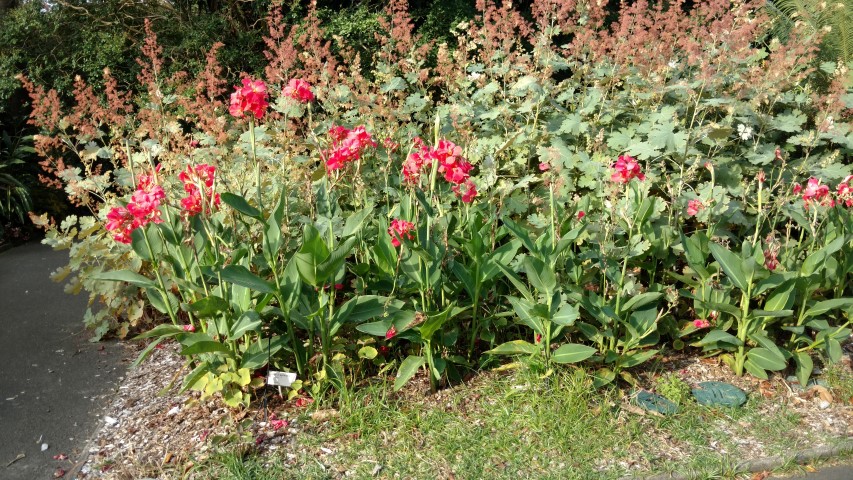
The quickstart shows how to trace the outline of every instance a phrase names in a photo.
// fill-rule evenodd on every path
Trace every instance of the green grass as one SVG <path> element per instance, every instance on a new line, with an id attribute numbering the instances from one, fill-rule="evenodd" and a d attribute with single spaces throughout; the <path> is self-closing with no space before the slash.
<path id="1" fill-rule="evenodd" d="M 782 405 L 772 407 L 756 394 L 741 409 L 708 409 L 686 400 L 678 414 L 666 417 L 639 415 L 622 408 L 625 393 L 615 388 L 595 391 L 584 371 L 563 372 L 545 379 L 520 371 L 503 376 L 492 373 L 432 396 L 409 390 L 403 395 L 394 394 L 387 385 L 373 385 L 351 392 L 347 404 L 337 406 L 340 415 L 319 426 L 306 417 L 293 445 L 283 446 L 273 454 L 243 456 L 232 446 L 202 463 L 190 474 L 190 478 L 254 479 L 283 478 L 406 478 L 418 479 L 461 478 L 615 479 L 630 474 L 646 474 L 676 471 L 698 478 L 737 478 L 735 463 L 745 455 L 731 432 L 749 432 L 764 443 L 763 455 L 774 455 L 809 446 L 814 439 L 797 429 L 799 418 Z M 768 417 L 768 405 L 775 409 Z M 331 455 L 321 449 L 332 449 Z"/>

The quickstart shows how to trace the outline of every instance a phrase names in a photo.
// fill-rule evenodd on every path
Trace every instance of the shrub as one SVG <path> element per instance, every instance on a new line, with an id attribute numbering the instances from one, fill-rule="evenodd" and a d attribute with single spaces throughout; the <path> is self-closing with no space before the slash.
<path id="1" fill-rule="evenodd" d="M 794 34 L 795 42 L 765 41 L 772 22 L 759 3 L 703 2 L 689 10 L 677 1 L 667 8 L 641 1 L 622 8 L 610 29 L 601 2 L 533 2 L 533 24 L 509 5 L 477 1 L 478 17 L 455 29 L 457 49 L 437 44 L 434 67 L 428 61 L 429 42 L 420 46 L 402 2 L 393 2 L 378 23 L 385 30 L 368 80 L 355 50 L 328 42 L 313 7 L 302 28 L 287 26 L 279 9 L 270 10 L 265 79 L 245 78 L 227 100 L 214 45 L 202 74 L 166 76 L 160 46 L 150 29 L 139 61 L 141 94 L 133 98 L 119 91 L 106 72 L 103 99 L 81 79 L 75 86 L 76 108 L 61 114 L 56 96 L 24 80 L 34 104 L 33 121 L 46 130 L 35 140 L 48 178 L 94 214 L 49 226 L 48 243 L 72 247 L 74 279 L 110 312 L 89 322 L 106 331 L 112 315 L 141 318 L 140 298 L 171 320 L 142 335 L 159 341 L 175 337 L 195 367 L 183 385 L 210 393 L 221 392 L 231 406 L 247 402 L 252 371 L 265 365 L 296 370 L 304 385 L 345 387 L 354 371 L 366 376 L 396 364 L 398 389 L 424 367 L 433 388 L 468 371 L 493 364 L 500 355 L 530 356 L 547 365 L 585 362 L 594 369 L 597 386 L 614 380 L 620 370 L 646 363 L 671 341 L 721 354 L 734 371 L 763 377 L 792 365 L 802 379 L 812 372 L 811 352 L 820 349 L 834 362 L 851 329 L 851 151 L 849 70 L 815 67 L 816 38 Z M 313 96 L 297 94 L 295 78 L 309 84 Z"/>

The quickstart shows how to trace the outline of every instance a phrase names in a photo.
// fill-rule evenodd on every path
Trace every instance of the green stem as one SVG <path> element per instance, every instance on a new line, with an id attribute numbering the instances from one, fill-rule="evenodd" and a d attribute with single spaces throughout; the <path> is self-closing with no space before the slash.
<path id="1" fill-rule="evenodd" d="M 176 316 L 172 308 L 171 303 L 169 300 L 168 291 L 166 288 L 165 283 L 160 272 L 160 268 L 159 263 L 156 259 L 147 233 L 144 229 L 142 231 L 144 240 L 149 253 L 154 270 L 160 289 L 163 294 L 164 305 L 171 320 L 174 325 L 178 324 Z"/>

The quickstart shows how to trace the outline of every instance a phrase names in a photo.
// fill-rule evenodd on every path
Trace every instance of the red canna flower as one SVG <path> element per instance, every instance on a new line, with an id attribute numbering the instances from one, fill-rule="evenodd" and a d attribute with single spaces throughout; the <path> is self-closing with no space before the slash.
<path id="1" fill-rule="evenodd" d="M 392 325 L 387 331 L 385 335 L 385 340 L 389 340 L 395 337 L 398 333 L 395 327 L 395 326 Z"/>
<path id="2" fill-rule="evenodd" d="M 642 181 L 645 179 L 645 175 L 641 171 L 641 167 L 633 157 L 626 155 L 620 155 L 612 167 L 615 171 L 611 176 L 611 181 L 618 183 L 624 184 L 628 183 L 631 179 L 636 178 Z"/>
<path id="3" fill-rule="evenodd" d="M 113 238 L 120 243 L 131 243 L 131 232 L 139 227 L 143 227 L 151 223 L 162 223 L 161 214 L 159 206 L 165 195 L 164 189 L 155 183 L 154 175 L 140 175 L 137 187 L 132 196 L 130 201 L 126 207 L 114 207 L 108 212 L 105 227 L 107 231 L 113 232 Z"/>
<path id="4" fill-rule="evenodd" d="M 813 177 L 808 180 L 808 181 L 802 195 L 804 201 L 807 209 L 811 202 L 816 202 L 825 206 L 834 206 L 834 200 L 830 195 L 829 186 L 821 184 L 821 180 Z M 795 186 L 795 194 L 797 190 Z"/>
<path id="5" fill-rule="evenodd" d="M 778 252 L 771 248 L 764 251 L 765 262 L 765 266 L 768 270 L 773 271 L 778 267 L 779 263 L 777 257 Z"/>
<path id="6" fill-rule="evenodd" d="M 577 216 L 577 220 L 579 221 L 585 217 L 585 212 L 581 210 L 582 211 L 578 211 Z"/>
<path id="7" fill-rule="evenodd" d="M 134 216 L 129 212 L 127 208 L 120 206 L 112 208 L 107 215 L 107 222 L 105 226 L 106 230 L 112 232 L 114 240 L 118 242 L 127 244 L 131 243 L 131 232 L 135 229 L 134 224 Z"/>
<path id="8" fill-rule="evenodd" d="M 412 232 L 415 226 L 412 222 L 399 219 L 392 220 L 388 229 L 388 233 L 392 237 L 391 242 L 394 247 L 400 247 L 402 239 L 414 240 L 414 236 Z"/>
<path id="9" fill-rule="evenodd" d="M 853 174 L 845 178 L 837 187 L 837 196 L 839 204 L 843 203 L 846 207 L 850 208 L 853 207 L 853 185 L 850 184 L 853 182 Z"/>
<path id="10" fill-rule="evenodd" d="M 451 187 L 452 191 L 458 196 L 459 196 L 464 203 L 471 203 L 476 196 L 477 192 L 476 186 L 471 180 L 467 180 L 464 185 L 465 191 L 463 192 L 460 185 L 455 185 Z"/>
<path id="11" fill-rule="evenodd" d="M 294 79 L 296 78 L 290 80 L 288 84 L 284 88 L 282 94 L 285 96 L 302 103 L 308 103 L 314 100 L 315 97 L 312 91 L 309 83 L 302 79 Z"/>
<path id="12" fill-rule="evenodd" d="M 251 113 L 255 119 L 261 119 L 264 115 L 268 106 L 268 97 L 266 85 L 262 80 L 253 80 L 249 78 L 243 78 L 242 82 L 242 86 L 235 86 L 235 92 L 231 93 L 229 111 L 235 118 L 241 118 L 246 114 Z"/>

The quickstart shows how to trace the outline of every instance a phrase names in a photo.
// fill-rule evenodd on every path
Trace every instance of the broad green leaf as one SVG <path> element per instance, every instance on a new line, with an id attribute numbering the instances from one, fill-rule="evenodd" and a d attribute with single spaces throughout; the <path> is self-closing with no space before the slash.
<path id="1" fill-rule="evenodd" d="M 709 246 L 712 254 L 726 275 L 737 288 L 744 292 L 748 291 L 748 280 L 742 268 L 742 259 L 735 254 L 720 245 L 712 242 Z"/>
<path id="2" fill-rule="evenodd" d="M 532 303 L 525 299 L 513 297 L 506 297 L 512 306 L 519 320 L 519 322 L 529 327 L 537 333 L 541 335 L 545 334 L 544 328 L 541 320 L 533 314 L 535 304 Z"/>
<path id="3" fill-rule="evenodd" d="M 222 202 L 228 205 L 235 210 L 245 215 L 261 220 L 262 216 L 261 211 L 252 206 L 241 196 L 228 192 L 223 192 L 220 197 Z"/>
<path id="4" fill-rule="evenodd" d="M 841 346 L 839 341 L 833 338 L 826 338 L 825 343 L 826 350 L 828 358 L 833 363 L 840 361 L 842 355 L 842 351 Z"/>
<path id="5" fill-rule="evenodd" d="M 259 332 L 262 322 L 257 312 L 253 311 L 248 311 L 243 313 L 231 328 L 228 339 L 234 341 L 249 332 Z"/>
<path id="6" fill-rule="evenodd" d="M 182 346 L 181 355 L 196 355 L 204 353 L 222 352 L 226 353 L 230 353 L 227 345 L 213 339 L 209 334 L 203 333 L 190 333 L 181 342 Z"/>
<path id="7" fill-rule="evenodd" d="M 804 316 L 806 318 L 823 314 L 834 309 L 845 308 L 853 304 L 853 298 L 846 297 L 848 298 L 840 298 L 821 301 L 816 303 L 805 312 Z"/>
<path id="8" fill-rule="evenodd" d="M 556 313 L 552 316 L 551 321 L 555 324 L 563 326 L 568 326 L 573 324 L 579 317 L 579 311 L 577 306 L 569 304 L 563 304 Z"/>
<path id="9" fill-rule="evenodd" d="M 386 319 L 380 321 L 365 323 L 356 326 L 356 330 L 371 335 L 377 336 L 384 337 L 390 328 L 392 324 L 391 319 Z"/>
<path id="10" fill-rule="evenodd" d="M 120 271 L 113 271 L 92 275 L 92 278 L 97 280 L 114 281 L 123 282 L 143 288 L 155 288 L 156 286 L 155 282 L 137 273 L 127 270 L 122 270 Z"/>
<path id="11" fill-rule="evenodd" d="M 580 344 L 569 343 L 561 346 L 554 351 L 551 356 L 551 360 L 556 363 L 564 364 L 571 363 L 576 363 L 588 359 L 598 351 L 594 348 Z"/>
<path id="12" fill-rule="evenodd" d="M 656 301 L 664 294 L 660 292 L 647 292 L 635 296 L 626 301 L 622 307 L 620 313 L 629 312 L 649 304 Z"/>
<path id="13" fill-rule="evenodd" d="M 658 350 L 646 350 L 644 351 L 627 354 L 622 354 L 617 361 L 617 365 L 623 368 L 629 368 L 643 363 L 655 356 L 658 352 Z"/>
<path id="14" fill-rule="evenodd" d="M 484 353 L 495 355 L 532 355 L 537 353 L 540 351 L 540 347 L 523 340 L 513 340 L 500 345 Z"/>
<path id="15" fill-rule="evenodd" d="M 773 311 L 787 310 L 791 308 L 795 299 L 794 291 L 797 283 L 796 278 L 783 283 L 769 294 L 764 304 L 764 310 Z"/>
<path id="16" fill-rule="evenodd" d="M 359 232 L 362 228 L 366 219 L 370 216 L 373 210 L 373 206 L 371 205 L 350 215 L 346 221 L 340 237 L 344 238 L 352 236 Z"/>
<path id="17" fill-rule="evenodd" d="M 768 376 L 766 371 L 755 363 L 751 358 L 747 358 L 744 363 L 744 367 L 749 373 L 757 378 L 767 380 Z"/>
<path id="18" fill-rule="evenodd" d="M 842 236 L 833 241 L 827 245 L 808 256 L 801 267 L 800 272 L 803 276 L 809 276 L 816 272 L 821 267 L 825 264 L 826 258 L 841 249 L 845 242 L 845 238 Z"/>
<path id="19" fill-rule="evenodd" d="M 422 339 L 429 341 L 432 337 L 442 326 L 445 323 L 459 313 L 465 309 L 456 309 L 454 304 L 452 304 L 444 310 L 440 312 L 429 314 L 427 318 L 420 328 L 420 334 Z"/>
<path id="20" fill-rule="evenodd" d="M 410 355 L 402 362 L 398 370 L 394 384 L 394 390 L 399 391 L 417 372 L 425 363 L 425 360 L 423 356 L 414 356 Z"/>
<path id="21" fill-rule="evenodd" d="M 228 265 L 221 270 L 220 275 L 223 281 L 242 286 L 254 291 L 267 294 L 276 292 L 273 285 L 257 276 L 248 270 L 245 266 L 239 265 Z"/>
<path id="22" fill-rule="evenodd" d="M 722 343 L 728 344 L 734 346 L 744 345 L 742 341 L 728 332 L 721 330 L 712 330 L 701 340 L 695 343 L 694 346 L 714 346 L 718 349 L 717 344 Z"/>
<path id="23" fill-rule="evenodd" d="M 751 349 L 747 352 L 747 356 L 755 365 L 764 370 L 777 371 L 785 369 L 787 364 L 784 358 L 775 352 L 763 347 L 757 347 Z"/>
<path id="24" fill-rule="evenodd" d="M 529 281 L 535 289 L 549 297 L 556 287 L 556 277 L 551 267 L 540 260 L 533 257 L 529 256 L 524 258 L 523 264 Z"/>
<path id="25" fill-rule="evenodd" d="M 314 287 L 319 286 L 324 280 L 318 274 L 319 266 L 329 258 L 330 253 L 318 230 L 312 225 L 306 225 L 303 234 L 303 243 L 299 250 L 293 257 L 297 269 L 303 281 Z"/>
<path id="26" fill-rule="evenodd" d="M 285 337 L 277 336 L 270 338 L 259 339 L 251 344 L 247 350 L 243 354 L 241 364 L 241 368 L 246 368 L 250 370 L 255 370 L 267 364 L 270 358 L 274 357 L 283 347 L 285 341 Z"/>
<path id="27" fill-rule="evenodd" d="M 794 352 L 794 358 L 796 365 L 796 376 L 801 386 L 806 387 L 809 379 L 813 370 L 813 361 L 807 352 Z"/>
<path id="28" fill-rule="evenodd" d="M 228 302 L 222 298 L 217 296 L 210 296 L 201 299 L 189 305 L 189 310 L 197 316 L 201 318 L 211 317 L 221 312 L 229 311 L 228 310 L 230 306 Z"/>

